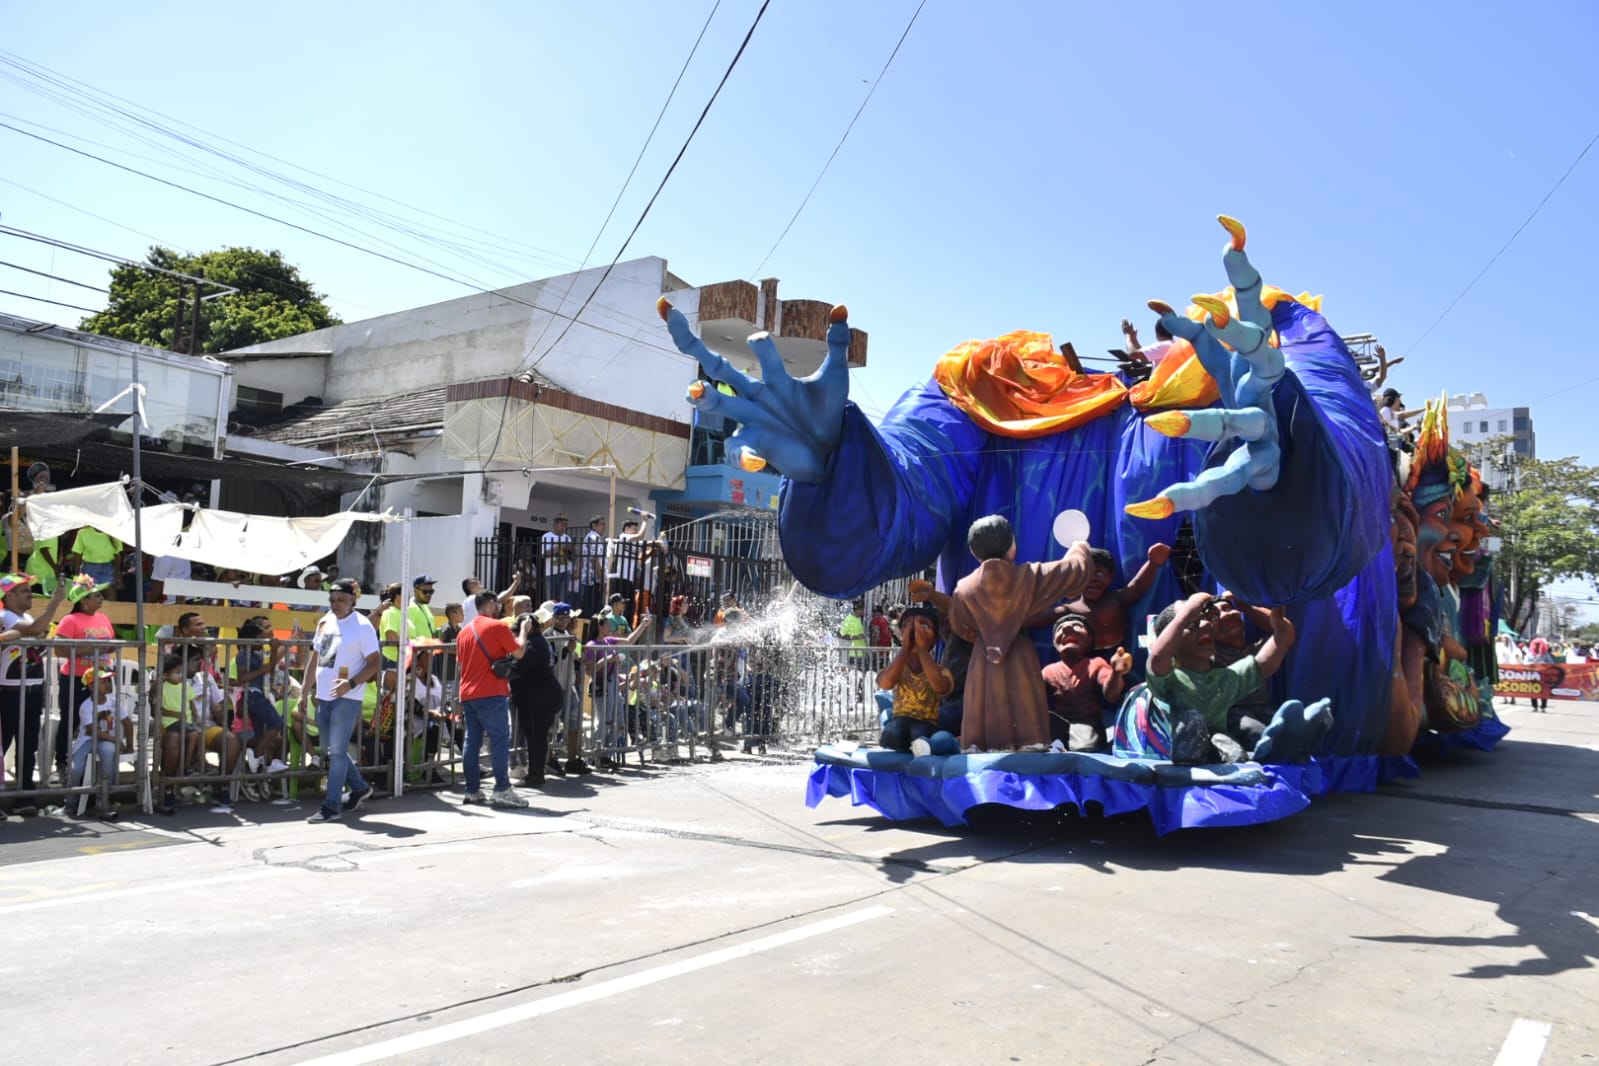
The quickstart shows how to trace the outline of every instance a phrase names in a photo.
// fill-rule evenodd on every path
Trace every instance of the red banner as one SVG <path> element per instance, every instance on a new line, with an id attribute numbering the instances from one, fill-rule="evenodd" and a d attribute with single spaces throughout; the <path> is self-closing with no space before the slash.
<path id="1" fill-rule="evenodd" d="M 1494 687 L 1495 696 L 1508 698 L 1513 697 L 1544 698 L 1599 701 L 1599 661 L 1574 664 L 1541 664 L 1503 665 L 1499 666 L 1499 680 Z"/>

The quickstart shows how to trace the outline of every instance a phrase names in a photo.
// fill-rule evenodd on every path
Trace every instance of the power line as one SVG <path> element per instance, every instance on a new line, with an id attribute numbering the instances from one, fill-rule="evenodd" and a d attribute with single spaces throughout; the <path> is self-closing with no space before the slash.
<path id="1" fill-rule="evenodd" d="M 99 310 L 48 299 L 10 290 L 0 289 L 0 294 L 7 295 L 42 303 L 68 308 L 91 314 L 99 314 Z"/>
<path id="2" fill-rule="evenodd" d="M 1595 143 L 1599 143 L 1599 133 L 1596 133 L 1578 154 L 1571 164 L 1539 202 L 1533 210 L 1500 248 L 1477 273 L 1459 294 L 1455 297 L 1438 317 L 1406 352 L 1406 357 L 1417 348 L 1469 292 L 1539 213 L 1543 207 L 1577 167 Z"/>
<path id="3" fill-rule="evenodd" d="M 917 7 L 859 107 L 793 215 L 785 226 L 775 242 L 749 277 L 753 280 L 765 266 L 800 216 L 847 139 L 854 126 L 874 95 L 925 5 L 926 0 L 920 0 Z"/>
<path id="4" fill-rule="evenodd" d="M 546 352 L 535 361 L 529 369 L 536 369 L 540 362 L 558 347 L 560 342 L 602 286 L 640 228 L 673 174 L 740 60 L 772 0 L 764 0 L 749 28 L 721 78 L 669 167 L 632 228 L 598 282 L 568 324 Z"/>
<path id="5" fill-rule="evenodd" d="M 687 70 L 720 6 L 720 0 L 715 1 L 662 106 L 605 218 L 562 295 L 557 301 L 557 306 L 563 305 L 613 218 L 671 104 Z M 536 350 L 546 334 L 552 318 L 546 322 L 538 337 L 529 347 L 529 356 Z"/>
<path id="6" fill-rule="evenodd" d="M 109 295 L 109 290 L 90 285 L 68 278 L 51 274 L 10 262 L 0 262 L 0 267 L 7 267 L 96 292 Z"/>

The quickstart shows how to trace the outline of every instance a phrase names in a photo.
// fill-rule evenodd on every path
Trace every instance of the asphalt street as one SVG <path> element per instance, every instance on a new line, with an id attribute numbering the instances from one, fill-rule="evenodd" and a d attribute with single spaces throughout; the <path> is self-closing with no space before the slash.
<path id="1" fill-rule="evenodd" d="M 0 825 L 0 920 L 4 920 L 5 1062 L 62 1064 L 649 1063 L 1570 1063 L 1599 1061 L 1599 705 L 1554 701 L 1547 716 L 1507 707 L 1512 734 L 1494 754 L 1458 753 L 1375 795 L 1335 796 L 1273 826 L 1155 835 L 1146 819 L 985 812 L 969 827 L 890 823 L 841 799 L 804 807 L 805 760 L 772 757 L 555 780 L 526 813 L 460 806 L 458 790 L 377 801 L 338 824 L 306 825 L 312 805 L 255 805 L 106 824 L 44 817 Z"/>

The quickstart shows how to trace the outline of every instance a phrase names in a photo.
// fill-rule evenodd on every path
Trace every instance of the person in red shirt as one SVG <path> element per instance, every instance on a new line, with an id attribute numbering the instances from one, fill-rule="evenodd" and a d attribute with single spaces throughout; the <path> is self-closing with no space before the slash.
<path id="1" fill-rule="evenodd" d="M 89 575 L 80 574 L 67 586 L 66 599 L 72 606 L 71 611 L 57 625 L 54 638 L 72 642 L 70 654 L 61 658 L 59 688 L 60 723 L 56 733 L 54 749 L 56 763 L 63 781 L 67 778 L 68 735 L 76 733 L 77 708 L 93 693 L 81 680 L 83 673 L 91 667 L 98 667 L 111 657 L 109 651 L 96 655 L 93 648 L 79 642 L 114 640 L 116 635 L 112 622 L 101 610 L 107 585 L 97 583 Z"/>
<path id="2" fill-rule="evenodd" d="M 874 605 L 868 625 L 868 642 L 870 647 L 892 647 L 894 643 L 893 628 L 884 613 L 880 605 Z"/>
<path id="3" fill-rule="evenodd" d="M 512 789 L 509 773 L 510 730 L 508 681 L 493 674 L 491 663 L 508 656 L 520 659 L 525 652 L 525 643 L 532 616 L 524 618 L 522 631 L 515 635 L 500 619 L 503 607 L 497 595 L 483 590 L 473 597 L 477 613 L 457 636 L 457 655 L 460 673 L 460 698 L 465 727 L 465 779 L 467 804 L 491 803 L 495 807 L 524 808 L 529 804 Z M 495 788 L 491 799 L 485 797 L 480 787 L 481 778 L 480 753 L 485 734 L 489 741 Z"/>

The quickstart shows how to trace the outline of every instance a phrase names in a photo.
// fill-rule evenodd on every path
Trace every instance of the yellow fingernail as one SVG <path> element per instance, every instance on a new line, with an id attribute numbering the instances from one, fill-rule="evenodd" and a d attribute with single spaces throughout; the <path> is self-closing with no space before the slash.
<path id="1" fill-rule="evenodd" d="M 698 401 L 705 395 L 705 385 L 699 381 L 693 381 L 688 387 L 688 394 L 691 400 Z"/>
<path id="2" fill-rule="evenodd" d="M 1151 519 L 1163 519 L 1171 516 L 1175 510 L 1175 506 L 1172 500 L 1163 496 L 1158 496 L 1150 500 L 1139 503 L 1129 504 L 1124 507 L 1124 512 L 1133 517 Z"/>
<path id="3" fill-rule="evenodd" d="M 1164 411 L 1148 416 L 1145 420 L 1145 424 L 1163 435 L 1174 438 L 1180 438 L 1188 432 L 1192 425 L 1190 417 L 1182 411 Z"/>
<path id="4" fill-rule="evenodd" d="M 1158 314 L 1163 315 L 1169 315 L 1176 314 L 1172 306 L 1163 301 L 1152 299 L 1147 302 L 1149 308 Z"/>
<path id="5" fill-rule="evenodd" d="M 848 317 L 848 310 L 846 305 L 840 304 L 833 307 L 830 313 L 830 322 L 836 323 L 846 321 Z"/>
<path id="6" fill-rule="evenodd" d="M 767 465 L 767 461 L 759 456 L 752 449 L 744 448 L 740 460 L 740 467 L 747 472 L 761 472 Z"/>
<path id="7" fill-rule="evenodd" d="M 664 321 L 668 318 L 673 306 L 668 299 L 663 296 L 658 299 L 656 305 L 657 312 Z"/>
<path id="8" fill-rule="evenodd" d="M 1191 298 L 1193 303 L 1210 314 L 1219 329 L 1229 324 L 1231 316 L 1230 309 L 1223 301 L 1212 295 L 1196 295 Z"/>
<path id="9" fill-rule="evenodd" d="M 1247 235 L 1244 225 L 1236 219 L 1225 215 L 1218 215 L 1217 220 L 1229 234 L 1232 239 L 1232 249 L 1236 251 L 1244 250 Z"/>

